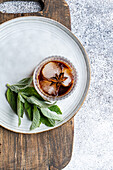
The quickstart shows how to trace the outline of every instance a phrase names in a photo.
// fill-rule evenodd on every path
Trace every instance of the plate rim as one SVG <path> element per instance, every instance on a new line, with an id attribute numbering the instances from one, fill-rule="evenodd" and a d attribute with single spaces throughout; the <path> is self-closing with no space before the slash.
<path id="1" fill-rule="evenodd" d="M 87 96 L 89 90 L 91 78 L 91 70 L 89 58 L 87 54 L 85 49 L 78 38 L 65 26 L 59 22 L 56 21 L 52 19 L 40 16 L 26 16 L 22 17 L 18 17 L 5 22 L 1 24 L 0 25 L 0 30 L 1 28 L 1 27 L 8 26 L 6 25 L 16 22 L 14 21 L 18 21 L 18 22 L 23 20 L 24 22 L 24 19 L 28 19 L 28 20 L 32 19 L 36 19 L 36 20 L 38 19 L 40 21 L 44 21 L 48 23 L 52 24 L 58 27 L 70 36 L 74 41 L 75 42 L 76 42 L 80 49 L 84 57 L 86 65 L 87 71 L 87 80 L 85 89 L 83 94 L 76 108 L 76 110 L 73 114 L 69 119 L 64 121 L 63 123 L 61 122 L 57 125 L 53 127 L 46 129 L 42 131 L 36 132 L 37 131 L 22 132 L 12 129 L 9 128 L 1 124 L 0 125 L 2 127 L 13 132 L 23 134 L 37 134 L 49 131 L 57 128 L 65 124 L 71 120 L 75 116 L 82 106 Z"/>

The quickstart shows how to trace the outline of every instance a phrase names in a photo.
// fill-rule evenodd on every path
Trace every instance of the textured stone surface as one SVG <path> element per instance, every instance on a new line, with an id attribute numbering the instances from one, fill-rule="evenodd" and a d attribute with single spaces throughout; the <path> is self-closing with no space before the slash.
<path id="1" fill-rule="evenodd" d="M 85 0 L 87 1 L 81 0 L 78 1 L 74 0 L 67 0 L 70 8 L 71 15 L 72 31 L 79 39 L 84 46 L 86 50 L 90 60 L 91 66 L 91 83 L 88 95 L 85 102 L 83 106 L 75 117 L 75 131 L 74 142 L 73 155 L 71 161 L 65 169 L 66 170 L 113 170 L 113 0 Z"/>
<path id="2" fill-rule="evenodd" d="M 7 13 L 20 13 L 18 12 L 24 13 L 37 12 L 41 10 L 40 4 L 38 2 L 34 2 L 30 1 L 32 2 L 20 1 L 21 2 L 16 1 L 10 2 L 12 1 L 8 2 L 4 2 L 0 4 L 0 11 L 4 13 L 6 12 Z"/>
<path id="3" fill-rule="evenodd" d="M 75 117 L 75 131 L 73 151 L 72 159 L 66 168 L 63 169 L 68 170 L 113 170 L 113 0 L 85 0 L 87 1 L 81 0 L 78 1 L 74 0 L 66 0 L 69 5 L 70 9 L 72 26 L 72 31 L 79 39 L 85 48 L 88 54 L 90 60 L 91 66 L 91 83 L 88 95 L 84 104 L 78 113 Z M 16 4 L 11 6 L 10 7 L 11 12 L 17 12 L 17 8 L 20 12 L 20 10 L 27 12 L 34 11 L 35 12 L 39 10 L 39 7 L 36 6 L 36 3 L 24 3 L 20 9 L 20 5 L 17 1 Z M 5 11 L 9 12 L 9 8 L 8 5 L 0 4 L 0 11 Z"/>

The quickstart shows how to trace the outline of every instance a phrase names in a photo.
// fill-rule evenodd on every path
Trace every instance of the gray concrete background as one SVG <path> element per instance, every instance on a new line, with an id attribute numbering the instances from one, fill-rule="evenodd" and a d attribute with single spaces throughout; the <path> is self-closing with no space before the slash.
<path id="1" fill-rule="evenodd" d="M 75 125 L 73 153 L 71 161 L 68 165 L 64 170 L 113 170 L 113 0 L 78 0 L 66 0 L 70 8 L 72 28 L 72 32 L 77 36 L 85 48 L 88 54 L 90 60 L 91 66 L 91 83 L 88 95 L 84 104 L 78 113 L 75 117 Z M 30 3 L 22 2 L 12 2 L 14 3 L 0 4 L 0 11 L 7 12 L 34 12 L 38 11 L 40 7 L 38 6 L 36 2 L 28 2 Z"/>

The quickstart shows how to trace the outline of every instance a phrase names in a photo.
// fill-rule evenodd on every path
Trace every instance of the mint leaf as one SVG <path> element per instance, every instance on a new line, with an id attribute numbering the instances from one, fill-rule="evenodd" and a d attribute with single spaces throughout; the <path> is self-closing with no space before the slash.
<path id="1" fill-rule="evenodd" d="M 25 103 L 25 100 L 22 96 L 20 92 L 18 94 L 19 98 L 22 103 Z"/>
<path id="2" fill-rule="evenodd" d="M 29 97 L 31 96 L 35 96 L 37 99 L 41 100 L 45 101 L 44 100 L 37 92 L 34 87 L 28 87 L 24 89 L 21 89 L 20 91 L 21 93 Z"/>
<path id="3" fill-rule="evenodd" d="M 21 124 L 21 118 L 19 116 L 18 125 L 19 127 Z"/>
<path id="4" fill-rule="evenodd" d="M 36 105 L 41 108 L 50 107 L 52 105 L 54 105 L 46 102 L 47 101 L 42 101 L 38 99 L 34 96 L 28 97 L 22 94 L 23 97 L 30 103 Z"/>
<path id="5" fill-rule="evenodd" d="M 17 85 L 24 86 L 22 85 L 29 86 L 32 82 L 32 77 L 27 77 L 29 78 L 25 78 L 16 83 L 15 85 Z"/>
<path id="6" fill-rule="evenodd" d="M 58 114 L 62 114 L 61 110 L 60 109 L 57 105 L 52 105 L 54 106 L 50 106 L 48 109 L 52 111 L 57 113 Z"/>
<path id="7" fill-rule="evenodd" d="M 40 126 L 41 121 L 40 120 L 40 113 L 37 107 L 34 105 L 33 108 L 33 121 L 31 125 L 30 130 L 32 130 Z"/>
<path id="8" fill-rule="evenodd" d="M 12 91 L 8 88 L 6 92 L 6 98 L 10 106 L 15 113 L 17 113 L 17 94 Z"/>
<path id="9" fill-rule="evenodd" d="M 21 123 L 20 117 L 23 117 L 24 111 L 24 105 L 21 101 L 20 98 L 20 94 L 18 94 L 17 99 L 17 112 L 19 120 L 18 125 L 19 127 Z"/>
<path id="10" fill-rule="evenodd" d="M 24 108 L 25 108 L 25 112 L 28 118 L 28 119 L 32 121 L 33 119 L 33 110 L 32 105 L 27 102 L 28 101 L 25 101 Z"/>
<path id="11" fill-rule="evenodd" d="M 44 116 L 41 114 L 41 122 L 47 126 L 50 127 L 54 126 L 52 125 L 51 124 L 48 119 L 48 118 Z"/>
<path id="12" fill-rule="evenodd" d="M 8 87 L 13 91 L 17 93 L 22 89 L 24 89 L 29 86 L 30 86 L 30 85 L 32 82 L 32 77 L 28 77 L 30 78 L 26 78 L 21 80 L 17 83 L 13 85 L 11 85 L 7 84 Z"/>
<path id="13" fill-rule="evenodd" d="M 55 120 L 53 119 L 49 119 L 48 117 L 48 120 L 52 127 L 53 126 L 54 128 L 55 124 Z"/>
<path id="14" fill-rule="evenodd" d="M 41 112 L 45 117 L 56 120 L 61 121 L 62 119 L 63 118 L 54 114 L 48 109 L 44 108 L 40 108 Z"/>

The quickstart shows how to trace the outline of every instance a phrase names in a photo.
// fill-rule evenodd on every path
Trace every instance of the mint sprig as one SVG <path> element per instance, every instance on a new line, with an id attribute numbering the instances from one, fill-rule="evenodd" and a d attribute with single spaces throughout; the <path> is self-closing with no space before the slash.
<path id="1" fill-rule="evenodd" d="M 31 130 L 32 130 L 40 126 L 41 123 L 45 124 L 45 125 L 50 127 L 55 126 L 55 121 L 62 121 L 62 117 L 57 115 L 58 114 L 62 114 L 61 110 L 60 109 L 56 104 L 56 102 L 53 103 L 46 101 L 40 96 L 32 85 L 32 77 L 28 77 L 30 78 L 25 78 L 16 83 L 17 84 L 11 85 L 7 84 L 6 98 L 9 104 L 13 110 L 18 116 L 18 126 L 22 125 L 21 124 L 21 117 L 22 119 L 25 112 L 27 116 L 30 121 L 32 121 L 32 123 L 30 129 Z"/>

